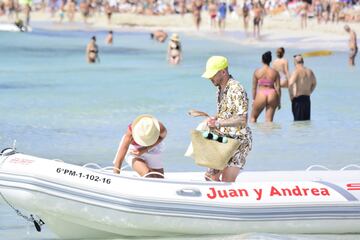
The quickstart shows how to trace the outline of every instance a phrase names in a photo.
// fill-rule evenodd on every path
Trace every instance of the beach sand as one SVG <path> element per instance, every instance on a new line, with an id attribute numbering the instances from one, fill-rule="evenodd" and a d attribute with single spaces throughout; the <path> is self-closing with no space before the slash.
<path id="1" fill-rule="evenodd" d="M 278 47 L 322 50 L 347 51 L 347 41 L 349 37 L 343 28 L 346 23 L 342 22 L 338 23 L 317 24 L 316 19 L 309 19 L 308 26 L 305 30 L 301 30 L 300 25 L 300 19 L 294 16 L 290 16 L 288 12 L 284 12 L 275 16 L 266 16 L 261 31 L 261 39 L 254 39 L 252 36 L 252 28 L 251 19 L 248 36 L 245 36 L 242 18 L 235 15 L 228 15 L 226 22 L 226 31 L 221 33 L 218 30 L 210 29 L 210 21 L 207 12 L 203 12 L 200 31 L 197 31 L 193 22 L 193 18 L 191 14 L 185 14 L 183 17 L 179 15 L 150 16 L 127 13 L 119 13 L 113 14 L 112 24 L 108 25 L 105 14 L 97 14 L 89 19 L 86 25 L 78 12 L 74 22 L 70 22 L 65 18 L 63 23 L 59 23 L 59 14 L 57 14 L 52 19 L 49 12 L 44 12 L 38 11 L 31 14 L 31 24 L 34 28 L 38 28 L 52 30 L 80 30 L 84 31 L 103 30 L 126 31 L 150 31 L 158 29 L 162 29 L 169 32 L 177 32 L 205 38 L 217 39 L 225 41 L 229 41 L 245 45 L 250 45 L 256 47 Z M 360 35 L 360 24 L 356 23 L 347 24 Z M 5 15 L 0 18 L 0 23 L 10 22 Z"/>

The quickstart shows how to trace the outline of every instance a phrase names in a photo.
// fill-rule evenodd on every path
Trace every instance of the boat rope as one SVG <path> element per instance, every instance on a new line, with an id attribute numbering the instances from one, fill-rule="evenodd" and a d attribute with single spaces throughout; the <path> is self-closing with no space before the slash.
<path id="1" fill-rule="evenodd" d="M 163 177 L 164 179 L 164 174 L 157 172 L 149 172 L 141 177 L 145 178 L 150 175 L 158 175 Z"/>
<path id="2" fill-rule="evenodd" d="M 340 169 L 340 171 L 347 170 L 350 168 L 360 169 L 360 165 L 354 164 L 350 164 Z"/>
<path id="3" fill-rule="evenodd" d="M 100 171 L 101 172 L 111 170 L 117 170 L 121 172 L 121 171 L 130 167 L 131 166 L 127 165 L 121 168 L 121 169 L 111 166 L 101 168 L 101 166 L 95 163 L 88 163 L 84 165 L 81 167 L 88 169 L 92 169 L 96 170 L 99 169 Z"/>
<path id="4" fill-rule="evenodd" d="M 0 156 L 0 166 L 2 166 L 2 165 L 9 156 L 15 154 L 16 152 L 16 140 L 14 140 L 13 145 L 13 147 L 11 148 L 6 148 L 2 150 L 1 149 Z"/>
<path id="5" fill-rule="evenodd" d="M 308 167 L 305 171 L 309 171 L 313 169 L 314 168 L 319 168 L 325 170 L 330 170 L 330 169 L 322 165 L 312 165 Z"/>
<path id="6" fill-rule="evenodd" d="M 85 164 L 81 167 L 86 168 L 95 169 L 99 169 L 102 167 L 95 163 L 88 163 L 86 164 Z"/>
<path id="7" fill-rule="evenodd" d="M 125 166 L 120 169 L 116 167 L 110 166 L 102 168 L 101 167 L 101 172 L 104 171 L 113 170 L 117 170 L 121 172 L 123 170 L 129 168 L 129 165 L 128 165 L 126 166 Z"/>
<path id="8" fill-rule="evenodd" d="M 63 163 L 65 162 L 61 159 L 51 159 L 54 161 Z"/>
<path id="9" fill-rule="evenodd" d="M 0 191 L 0 195 L 4 201 L 4 202 L 8 204 L 10 208 L 11 208 L 15 211 L 17 215 L 25 219 L 25 220 L 33 223 L 35 227 L 38 232 L 41 232 L 41 226 L 45 224 L 45 222 L 43 222 L 37 215 L 38 220 L 35 219 L 33 215 L 34 214 L 30 214 L 30 216 L 27 216 L 21 212 L 21 211 L 17 209 L 11 204 L 10 203 L 4 196 Z"/>
<path id="10" fill-rule="evenodd" d="M 15 211 L 17 215 L 25 219 L 25 220 L 33 223 L 37 231 L 40 232 L 41 230 L 41 226 L 45 224 L 37 215 L 38 220 L 36 219 L 35 218 L 33 214 L 30 214 L 30 216 L 27 216 L 21 212 L 21 211 L 16 208 L 6 199 L 4 195 L 0 192 L 0 195 L 6 204 Z M 14 140 L 12 148 L 7 148 L 3 149 L 0 153 L 1 160 L 0 164 L 2 165 L 8 157 L 14 154 L 16 154 L 16 140 Z"/>

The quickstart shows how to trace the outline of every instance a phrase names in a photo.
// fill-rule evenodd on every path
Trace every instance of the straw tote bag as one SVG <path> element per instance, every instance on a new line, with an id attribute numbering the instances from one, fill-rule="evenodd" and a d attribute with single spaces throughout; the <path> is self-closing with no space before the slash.
<path id="1" fill-rule="evenodd" d="M 219 170 L 223 170 L 230 159 L 234 154 L 239 147 L 240 146 L 240 142 L 236 140 L 229 138 L 228 139 L 227 143 L 222 143 L 217 141 L 204 138 L 201 131 L 193 130 L 191 133 L 191 138 L 193 149 L 192 157 L 197 165 L 203 166 Z"/>

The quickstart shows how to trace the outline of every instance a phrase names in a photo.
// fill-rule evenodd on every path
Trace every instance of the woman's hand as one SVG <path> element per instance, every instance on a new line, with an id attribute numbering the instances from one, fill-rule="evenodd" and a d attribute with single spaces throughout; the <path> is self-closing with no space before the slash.
<path id="1" fill-rule="evenodd" d="M 143 148 L 135 149 L 131 150 L 130 153 L 134 155 L 139 156 L 143 155 L 143 154 L 148 152 L 149 148 L 147 147 L 141 147 Z"/>
<path id="2" fill-rule="evenodd" d="M 210 117 L 205 121 L 207 121 L 207 125 L 211 128 L 216 128 L 216 126 L 217 118 L 215 117 Z"/>

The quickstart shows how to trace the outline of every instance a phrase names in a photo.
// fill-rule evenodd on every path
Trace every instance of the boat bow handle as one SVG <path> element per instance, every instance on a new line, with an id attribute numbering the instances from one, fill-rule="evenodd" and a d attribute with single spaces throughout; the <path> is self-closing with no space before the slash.
<path id="1" fill-rule="evenodd" d="M 200 190 L 195 188 L 185 188 L 181 189 L 175 192 L 178 194 L 178 195 L 190 197 L 200 197 L 202 195 Z"/>

